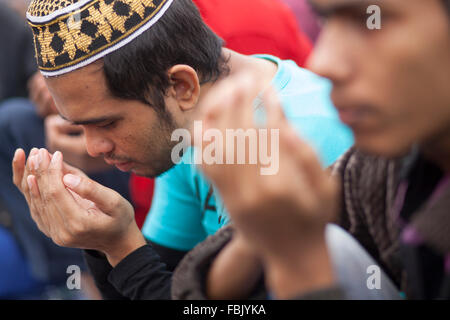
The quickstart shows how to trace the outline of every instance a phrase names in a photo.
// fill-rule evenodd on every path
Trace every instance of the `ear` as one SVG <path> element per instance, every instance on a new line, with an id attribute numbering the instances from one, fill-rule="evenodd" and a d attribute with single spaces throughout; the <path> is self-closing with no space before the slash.
<path id="1" fill-rule="evenodd" d="M 169 78 L 171 82 L 171 86 L 169 89 L 168 94 L 178 102 L 178 104 L 183 111 L 187 111 L 195 107 L 198 101 L 200 93 L 200 85 L 199 78 L 197 73 L 192 67 L 185 65 L 175 65 L 169 69 L 168 74 Z"/>

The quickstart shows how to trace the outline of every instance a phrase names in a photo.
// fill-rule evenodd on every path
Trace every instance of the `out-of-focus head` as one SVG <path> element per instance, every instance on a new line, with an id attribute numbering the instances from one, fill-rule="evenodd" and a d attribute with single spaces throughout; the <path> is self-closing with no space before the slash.
<path id="1" fill-rule="evenodd" d="M 354 132 L 357 146 L 366 151 L 376 154 L 393 157 L 407 153 L 414 144 L 426 146 L 450 134 L 450 0 L 410 0 L 406 1 L 390 0 L 367 1 L 361 0 L 309 0 L 316 11 L 324 17 L 324 27 L 315 50 L 308 64 L 313 71 L 332 80 L 334 86 L 332 97 L 343 121 L 350 125 Z M 381 29 L 369 29 L 367 23 L 369 17 L 376 18 L 377 11 L 367 12 L 368 7 L 374 3 L 380 8 Z"/>
<path id="2" fill-rule="evenodd" d="M 178 127 L 188 127 L 191 113 L 198 101 L 201 84 L 217 80 L 226 70 L 226 62 L 222 55 L 222 41 L 203 22 L 192 0 L 35 0 L 31 3 L 27 17 L 35 35 L 36 55 L 41 72 L 47 77 L 46 81 L 60 114 L 71 122 L 83 125 L 85 133 L 87 150 L 91 156 L 103 156 L 107 162 L 117 165 L 120 169 L 147 176 L 157 176 L 172 167 L 171 151 L 174 144 L 171 140 L 171 132 Z"/>
<path id="3" fill-rule="evenodd" d="M 0 3 L 5 3 L 23 17 L 25 18 L 26 13 L 28 5 L 30 4 L 31 0 L 0 0 Z"/>

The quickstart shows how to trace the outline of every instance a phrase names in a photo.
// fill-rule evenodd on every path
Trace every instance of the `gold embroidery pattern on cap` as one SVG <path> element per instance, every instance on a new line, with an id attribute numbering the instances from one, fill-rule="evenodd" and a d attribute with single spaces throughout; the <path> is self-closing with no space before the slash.
<path id="1" fill-rule="evenodd" d="M 168 0 L 92 0 L 75 11 L 55 17 L 52 21 L 43 24 L 29 22 L 34 34 L 36 56 L 40 70 L 53 71 L 75 65 L 112 46 L 129 36 L 152 19 L 160 10 Z M 56 0 L 36 0 L 30 5 L 29 14 L 34 14 L 33 10 L 48 3 L 61 2 Z M 41 17 L 50 10 L 43 12 L 39 12 L 34 16 Z M 71 4 L 78 1 L 72 0 L 65 3 Z"/>
<path id="2" fill-rule="evenodd" d="M 28 9 L 28 13 L 35 17 L 40 17 L 49 15 L 54 12 L 62 9 L 68 6 L 78 2 L 80 0 L 43 0 L 41 1 L 35 1 L 31 3 Z"/>

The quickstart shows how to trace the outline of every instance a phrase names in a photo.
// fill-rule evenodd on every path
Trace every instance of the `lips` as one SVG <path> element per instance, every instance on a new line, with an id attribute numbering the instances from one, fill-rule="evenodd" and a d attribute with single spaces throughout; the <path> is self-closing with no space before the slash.
<path id="1" fill-rule="evenodd" d="M 113 161 L 106 159 L 105 158 L 105 162 L 116 167 L 117 168 L 121 171 L 127 172 L 130 171 L 133 165 L 133 162 L 131 161 L 121 162 Z"/>
<path id="2" fill-rule="evenodd" d="M 360 124 L 367 121 L 369 117 L 374 116 L 374 108 L 369 105 L 365 104 L 343 104 L 335 103 L 336 108 L 340 117 L 341 121 L 350 126 Z"/>
<path id="3" fill-rule="evenodd" d="M 339 109 L 338 107 L 338 110 L 339 116 L 342 122 L 350 126 L 356 124 L 358 120 L 360 117 L 356 111 L 345 109 Z"/>
<path id="4" fill-rule="evenodd" d="M 355 135 L 359 135 L 376 134 L 383 128 L 380 122 L 380 116 L 376 109 L 372 106 L 368 105 L 362 105 L 354 105 L 350 107 L 347 105 L 344 107 L 340 106 L 336 108 L 338 112 L 340 120 L 349 127 L 350 127 Z"/>
<path id="5" fill-rule="evenodd" d="M 115 165 L 120 171 L 127 172 L 131 170 L 133 166 L 133 162 L 124 162 L 126 163 L 116 164 Z"/>

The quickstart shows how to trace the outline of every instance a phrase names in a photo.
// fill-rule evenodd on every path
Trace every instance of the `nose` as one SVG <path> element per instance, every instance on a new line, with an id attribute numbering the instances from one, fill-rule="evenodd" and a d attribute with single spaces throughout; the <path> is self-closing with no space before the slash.
<path id="1" fill-rule="evenodd" d="M 114 148 L 113 142 L 107 138 L 99 134 L 93 130 L 91 130 L 84 128 L 86 149 L 88 153 L 91 157 L 98 157 L 112 152 Z"/>
<path id="2" fill-rule="evenodd" d="M 317 74 L 323 77 L 330 79 L 335 85 L 346 80 L 351 74 L 352 64 L 349 43 L 349 39 L 346 40 L 346 34 L 344 28 L 337 23 L 330 21 L 324 25 L 324 27 L 318 39 L 314 50 L 307 62 L 308 69 Z"/>

